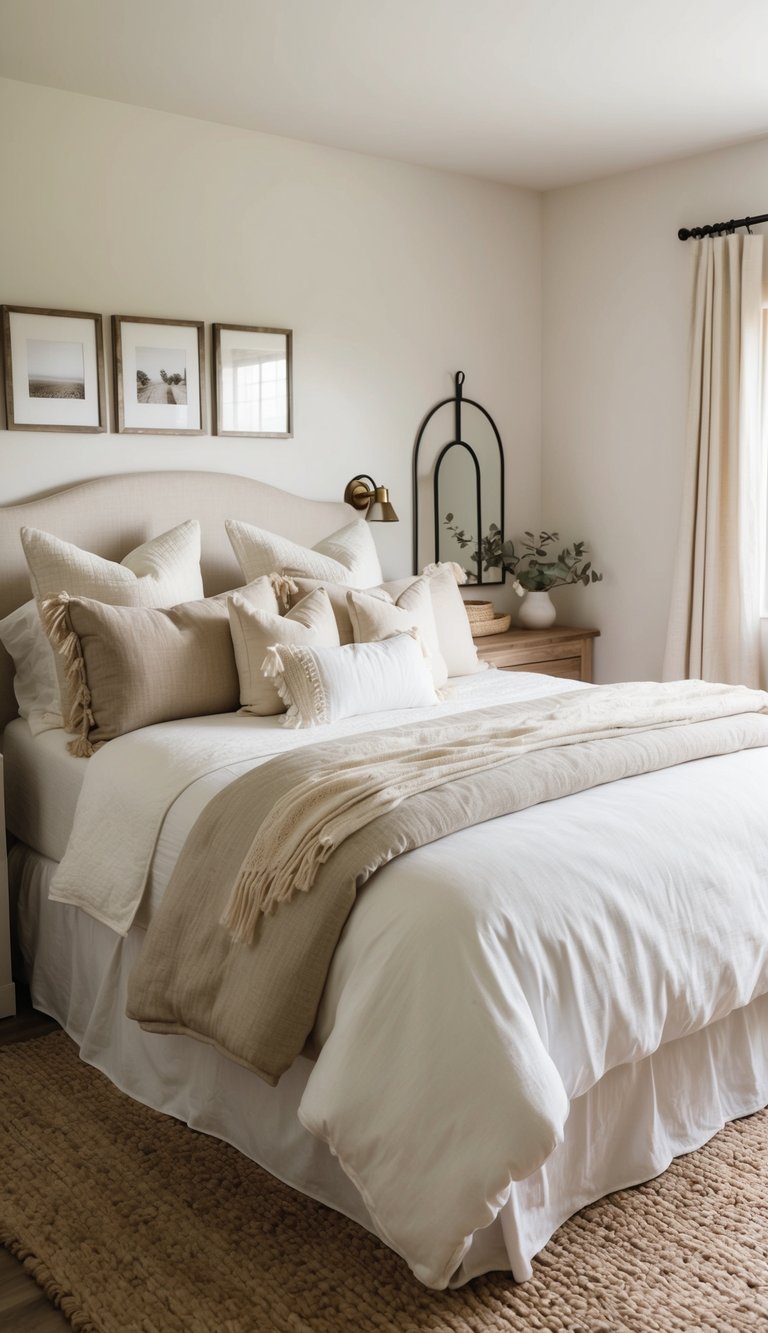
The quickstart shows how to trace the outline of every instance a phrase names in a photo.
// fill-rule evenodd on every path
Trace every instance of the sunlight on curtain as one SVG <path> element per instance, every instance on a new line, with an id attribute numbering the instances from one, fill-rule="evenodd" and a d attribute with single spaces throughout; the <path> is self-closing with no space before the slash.
<path id="1" fill-rule="evenodd" d="M 762 420 L 763 345 L 762 236 L 736 235 L 693 241 L 693 289 L 686 467 L 679 544 L 673 584 L 663 678 L 691 677 L 758 686 L 760 677 L 761 611 L 765 514 Z"/>

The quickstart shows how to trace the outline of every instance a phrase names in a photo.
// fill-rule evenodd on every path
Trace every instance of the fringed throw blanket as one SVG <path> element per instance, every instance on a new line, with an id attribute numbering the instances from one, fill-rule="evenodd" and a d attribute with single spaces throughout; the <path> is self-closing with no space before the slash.
<path id="1" fill-rule="evenodd" d="M 300 1051 L 311 1031 L 333 951 L 358 890 L 376 869 L 400 854 L 477 823 L 608 782 L 700 758 L 768 744 L 768 694 L 698 682 L 606 686 L 515 706 L 503 705 L 426 724 L 317 745 L 273 760 L 240 778 L 207 806 L 187 841 L 162 904 L 154 918 L 130 987 L 128 1014 L 150 1030 L 185 1033 L 209 1041 L 274 1084 Z"/>

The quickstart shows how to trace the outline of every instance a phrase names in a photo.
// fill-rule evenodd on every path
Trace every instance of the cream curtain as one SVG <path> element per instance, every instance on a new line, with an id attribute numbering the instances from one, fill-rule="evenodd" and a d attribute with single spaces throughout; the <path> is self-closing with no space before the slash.
<path id="1" fill-rule="evenodd" d="M 693 294 L 686 469 L 680 536 L 674 576 L 663 678 L 695 678 L 758 686 L 760 675 L 761 546 L 764 503 L 761 421 L 763 236 L 735 235 L 693 241 Z"/>

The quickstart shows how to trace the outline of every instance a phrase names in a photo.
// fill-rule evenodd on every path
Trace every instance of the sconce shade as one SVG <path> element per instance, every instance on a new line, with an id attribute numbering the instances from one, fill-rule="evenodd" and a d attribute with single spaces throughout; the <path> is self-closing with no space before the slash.
<path id="1" fill-rule="evenodd" d="M 347 484 L 344 494 L 344 501 L 359 510 L 366 510 L 366 519 L 370 521 L 391 522 L 399 521 L 398 516 L 389 499 L 389 493 L 386 487 L 377 485 L 369 475 L 359 474 Z"/>
<path id="2" fill-rule="evenodd" d="M 388 499 L 383 501 L 375 500 L 370 504 L 366 517 L 368 521 L 398 522 L 398 516 Z"/>

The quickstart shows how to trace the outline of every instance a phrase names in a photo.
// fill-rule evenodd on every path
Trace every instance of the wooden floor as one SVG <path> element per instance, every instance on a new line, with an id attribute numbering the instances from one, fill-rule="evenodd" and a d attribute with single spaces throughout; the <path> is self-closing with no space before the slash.
<path id="1" fill-rule="evenodd" d="M 72 1327 L 56 1308 L 50 1304 L 39 1286 L 8 1251 L 0 1246 L 0 1330 L 4 1333 L 59 1333 Z M 17 989 L 17 1013 L 15 1017 L 0 1019 L 0 1046 L 43 1036 L 56 1029 L 58 1025 L 46 1015 L 32 1009 L 28 995 Z"/>

